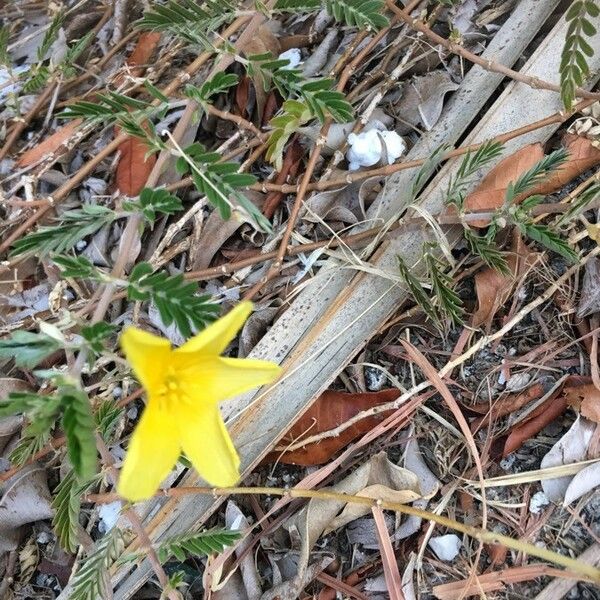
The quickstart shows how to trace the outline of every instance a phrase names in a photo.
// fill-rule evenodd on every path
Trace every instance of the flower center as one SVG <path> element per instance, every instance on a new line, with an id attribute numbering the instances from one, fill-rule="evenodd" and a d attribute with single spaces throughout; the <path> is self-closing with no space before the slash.
<path id="1" fill-rule="evenodd" d="M 165 401 L 171 405 L 179 401 L 187 399 L 187 395 L 181 385 L 180 380 L 173 366 L 168 366 L 163 382 L 158 391 L 160 397 L 162 401 Z"/>

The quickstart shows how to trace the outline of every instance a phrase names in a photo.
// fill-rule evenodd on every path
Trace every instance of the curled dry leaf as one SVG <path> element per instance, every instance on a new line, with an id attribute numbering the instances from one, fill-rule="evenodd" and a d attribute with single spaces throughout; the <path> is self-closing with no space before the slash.
<path id="1" fill-rule="evenodd" d="M 544 152 L 541 144 L 537 143 L 528 145 L 511 155 L 505 158 L 492 169 L 483 179 L 475 191 L 467 196 L 464 205 L 466 211 L 492 211 L 502 206 L 508 184 L 515 181 L 544 157 Z M 526 197 L 536 194 L 549 194 L 559 189 L 586 170 L 600 163 L 600 150 L 594 147 L 588 139 L 571 134 L 566 134 L 563 139 L 563 144 L 569 153 L 567 161 L 558 169 L 549 175 L 543 182 L 529 190 L 516 201 L 521 201 Z M 470 223 L 475 227 L 487 226 L 488 220 L 481 220 Z"/>
<path id="2" fill-rule="evenodd" d="M 504 305 L 513 292 L 514 287 L 521 277 L 535 264 L 539 255 L 529 249 L 517 231 L 515 230 L 510 252 L 507 258 L 510 274 L 505 275 L 492 268 L 487 268 L 480 271 L 475 275 L 475 284 L 478 303 L 478 309 L 473 315 L 472 327 L 485 326 L 486 332 L 490 329 L 493 319 L 498 309 Z"/>
<path id="3" fill-rule="evenodd" d="M 572 385 L 563 389 L 563 394 L 567 401 L 568 405 L 579 411 L 582 416 L 591 421 L 600 423 L 600 390 L 593 384 L 589 378 L 580 377 L 573 380 L 581 383 Z"/>
<path id="4" fill-rule="evenodd" d="M 378 498 L 384 498 L 393 502 L 408 503 L 422 497 L 420 484 L 417 474 L 396 465 L 389 460 L 384 451 L 373 456 L 369 460 L 331 488 L 334 492 Z M 298 565 L 300 578 L 307 567 L 311 549 L 322 534 L 344 525 L 370 512 L 370 507 L 365 505 L 349 504 L 329 500 L 311 499 L 306 507 L 286 522 L 285 527 L 291 534 L 297 531 L 301 540 L 301 548 Z"/>
<path id="5" fill-rule="evenodd" d="M 568 506 L 580 498 L 600 485 L 600 462 L 597 462 L 583 469 L 573 477 L 569 483 L 564 495 L 563 506 Z"/>
<path id="6" fill-rule="evenodd" d="M 329 389 L 320 396 L 283 437 L 277 449 L 266 457 L 265 462 L 277 461 L 286 464 L 293 464 L 307 466 L 323 464 L 330 460 L 332 456 L 358 437 L 369 431 L 392 412 L 388 411 L 359 421 L 342 432 L 339 436 L 326 438 L 320 441 L 289 452 L 282 452 L 287 446 L 301 441 L 303 436 L 313 436 L 335 428 L 362 411 L 394 400 L 400 393 L 396 390 L 385 390 L 378 392 L 350 394 Z"/>
<path id="7" fill-rule="evenodd" d="M 585 459 L 590 441 L 596 425 L 579 415 L 572 426 L 544 457 L 541 462 L 542 469 L 581 461 Z M 565 476 L 541 481 L 541 485 L 544 493 L 548 499 L 554 502 L 562 502 L 573 476 Z"/>
<path id="8" fill-rule="evenodd" d="M 54 514 L 51 505 L 51 497 L 47 484 L 45 471 L 36 464 L 26 466 L 3 484 L 0 488 L 0 553 L 16 548 L 19 540 L 20 528 L 25 524 L 51 518 Z"/>
<path id="9" fill-rule="evenodd" d="M 399 118 L 399 122 L 396 129 L 399 134 L 408 134 L 417 126 L 422 125 L 427 131 L 431 130 L 438 120 L 443 109 L 444 99 L 447 93 L 456 90 L 459 86 L 451 78 L 446 70 L 436 70 L 417 77 L 405 85 L 402 91 L 402 96 L 394 108 Z"/>
<path id="10" fill-rule="evenodd" d="M 585 269 L 577 315 L 580 319 L 597 312 L 600 311 L 600 259 L 594 257 L 586 262 Z"/>
<path id="11" fill-rule="evenodd" d="M 38 144 L 24 153 L 17 162 L 16 166 L 20 168 L 27 167 L 36 163 L 45 157 L 54 153 L 73 136 L 75 132 L 82 122 L 82 119 L 76 119 L 59 128 L 53 133 Z"/>

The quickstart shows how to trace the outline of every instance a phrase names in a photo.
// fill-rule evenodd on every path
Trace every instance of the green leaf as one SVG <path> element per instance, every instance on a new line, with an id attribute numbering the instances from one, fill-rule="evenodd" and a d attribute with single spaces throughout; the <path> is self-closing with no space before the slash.
<path id="1" fill-rule="evenodd" d="M 182 203 L 180 199 L 163 188 L 158 188 L 154 189 L 148 188 L 144 188 L 140 194 L 138 202 L 133 201 L 124 203 L 124 209 L 131 211 L 140 210 L 146 219 L 152 223 L 155 221 L 157 213 L 171 215 L 183 209 Z"/>
<path id="2" fill-rule="evenodd" d="M 451 146 L 447 144 L 442 144 L 434 150 L 421 166 L 413 182 L 411 197 L 411 202 L 415 200 L 426 183 L 440 167 L 441 163 L 444 159 L 446 154 L 451 148 Z"/>
<path id="3" fill-rule="evenodd" d="M 97 232 L 101 228 L 116 219 L 117 215 L 112 210 L 102 206 L 94 205 L 84 205 L 81 209 L 68 211 L 62 214 L 60 218 L 60 224 L 53 226 L 41 226 L 34 232 L 24 236 L 13 244 L 10 256 L 15 256 L 27 253 L 35 253 L 44 256 L 52 252 L 60 253 L 71 249 L 82 239 Z"/>
<path id="4" fill-rule="evenodd" d="M 477 255 L 483 260 L 486 265 L 505 275 L 510 275 L 510 269 L 506 260 L 503 254 L 491 240 L 486 237 L 481 237 L 471 229 L 465 228 L 464 231 L 465 238 L 472 253 Z"/>
<path id="5" fill-rule="evenodd" d="M 448 274 L 444 272 L 444 266 L 438 258 L 429 252 L 425 253 L 425 261 L 435 300 L 441 314 L 450 319 L 456 325 L 462 323 L 462 319 L 464 311 L 462 307 L 462 302 L 452 287 L 453 283 L 451 278 Z"/>
<path id="6" fill-rule="evenodd" d="M 6 339 L 0 339 L 0 358 L 13 358 L 16 365 L 29 368 L 34 367 L 47 357 L 60 349 L 62 345 L 58 340 L 43 333 L 34 333 L 23 330 L 19 330 L 12 333 L 10 337 Z"/>
<path id="7" fill-rule="evenodd" d="M 367 29 L 378 30 L 389 25 L 389 20 L 381 14 L 384 4 L 384 0 L 322 0 L 277 0 L 274 11 L 298 13 L 318 11 L 324 6 L 329 14 L 337 21 L 343 24 Z"/>
<path id="8" fill-rule="evenodd" d="M 37 50 L 37 58 L 39 62 L 44 61 L 54 42 L 57 40 L 60 29 L 64 22 L 66 13 L 63 9 L 55 15 L 45 33 L 41 43 Z"/>
<path id="9" fill-rule="evenodd" d="M 180 535 L 166 540 L 160 544 L 158 551 L 159 559 L 162 563 L 166 562 L 171 556 L 175 556 L 181 563 L 191 556 L 199 556 L 210 555 L 216 553 L 221 553 L 226 547 L 230 546 L 240 537 L 240 533 L 236 531 L 212 529 L 204 532 L 187 534 Z"/>
<path id="10" fill-rule="evenodd" d="M 68 278 L 76 278 L 97 280 L 102 281 L 102 275 L 98 269 L 84 256 L 78 256 L 58 255 L 52 257 L 52 261 L 60 267 L 63 277 Z"/>
<path id="11" fill-rule="evenodd" d="M 80 480 L 92 479 L 97 470 L 97 453 L 95 439 L 95 432 L 96 424 L 88 397 L 82 390 L 73 387 L 60 389 L 63 408 L 63 415 L 62 422 L 67 443 L 68 456 L 75 472 Z"/>
<path id="12" fill-rule="evenodd" d="M 0 28 L 0 65 L 10 66 L 12 63 L 8 50 L 9 38 L 10 32 L 7 26 L 2 25 Z"/>
<path id="13" fill-rule="evenodd" d="M 569 261 L 573 263 L 578 260 L 578 254 L 556 233 L 547 227 L 543 225 L 525 222 L 517 222 L 517 225 L 523 234 L 553 251 L 561 255 Z"/>
<path id="14" fill-rule="evenodd" d="M 596 27 L 589 21 L 588 16 L 594 18 L 600 14 L 600 9 L 593 0 L 573 2 L 564 17 L 569 24 L 561 56 L 560 67 L 561 98 L 567 110 L 571 110 L 575 96 L 575 87 L 583 85 L 585 79 L 591 72 L 585 56 L 591 57 L 595 54 L 592 47 L 585 39 L 585 35 L 589 38 L 596 34 Z"/>
<path id="15" fill-rule="evenodd" d="M 525 193 L 545 180 L 551 172 L 557 169 L 567 161 L 569 155 L 566 149 L 562 148 L 553 152 L 546 156 L 518 178 L 515 182 L 510 184 L 506 193 L 506 202 L 511 203 L 519 196 Z"/>
<path id="16" fill-rule="evenodd" d="M 22 466 L 44 448 L 50 439 L 50 431 L 29 435 L 24 435 L 17 443 L 9 455 L 9 459 L 12 464 L 16 466 Z"/>
<path id="17" fill-rule="evenodd" d="M 218 153 L 208 152 L 199 142 L 185 148 L 183 156 L 179 158 L 176 164 L 177 169 L 181 174 L 191 172 L 194 184 L 198 191 L 202 194 L 220 211 L 222 218 L 226 220 L 230 217 L 232 207 L 246 215 L 257 229 L 268 232 L 272 231 L 270 223 L 261 212 L 240 190 L 256 182 L 256 178 L 248 174 L 238 174 L 239 165 L 235 163 L 217 162 L 220 158 Z"/>
<path id="18" fill-rule="evenodd" d="M 103 321 L 101 321 L 89 326 L 82 327 L 81 334 L 88 343 L 93 352 L 100 354 L 105 349 L 104 345 L 104 341 L 113 334 L 116 328 L 115 326 Z"/>
<path id="19" fill-rule="evenodd" d="M 108 578 L 108 570 L 112 564 L 119 556 L 124 547 L 123 533 L 115 526 L 98 542 L 95 549 L 81 564 L 72 579 L 72 589 L 69 600 L 96 600 L 106 597 L 105 583 Z"/>
<path id="20" fill-rule="evenodd" d="M 567 211 L 558 219 L 557 224 L 558 226 L 562 225 L 570 220 L 575 216 L 586 211 L 588 205 L 594 201 L 600 194 L 600 183 L 594 182 L 588 187 L 577 197 L 572 201 Z"/>
<path id="21" fill-rule="evenodd" d="M 269 89 L 266 82 L 270 80 L 284 98 L 301 98 L 313 117 L 317 118 L 323 123 L 328 115 L 338 122 L 350 122 L 353 118 L 353 108 L 342 93 L 333 89 L 335 83 L 332 79 L 304 80 L 302 74 L 299 70 L 289 68 L 289 60 L 274 60 L 270 54 L 250 56 L 245 65 L 250 76 L 264 80 L 265 90 Z"/>
<path id="22" fill-rule="evenodd" d="M 97 426 L 99 434 L 107 444 L 111 441 L 117 427 L 118 423 L 122 416 L 124 411 L 112 400 L 108 399 L 101 402 L 96 411 L 95 416 Z"/>
<path id="23" fill-rule="evenodd" d="M 132 271 L 129 278 L 128 297 L 132 300 L 151 300 L 158 309 L 163 323 L 168 326 L 175 322 L 179 330 L 184 337 L 189 337 L 194 330 L 199 330 L 215 319 L 219 311 L 219 305 L 213 302 L 208 295 L 197 295 L 197 284 L 184 281 L 183 275 L 170 276 L 164 272 L 152 273 L 152 267 L 147 263 L 139 263 Z"/>
<path id="24" fill-rule="evenodd" d="M 238 80 L 238 76 L 232 73 L 218 72 L 213 78 L 203 83 L 199 88 L 190 84 L 184 89 L 184 93 L 189 97 L 195 100 L 201 104 L 207 103 L 213 96 L 226 91 L 237 84 Z"/>
<path id="25" fill-rule="evenodd" d="M 79 544 L 79 534 L 81 530 L 81 526 L 79 522 L 79 517 L 81 509 L 81 495 L 90 488 L 93 482 L 86 482 L 82 484 L 75 474 L 74 470 L 70 470 L 58 485 L 55 490 L 55 494 L 52 502 L 52 506 L 55 512 L 52 523 L 55 532 L 62 547 L 68 552 L 73 554 L 77 551 Z"/>
<path id="26" fill-rule="evenodd" d="M 433 323 L 438 329 L 442 329 L 440 316 L 436 308 L 425 291 L 421 282 L 418 278 L 414 276 L 402 258 L 397 256 L 399 272 L 401 277 L 407 285 L 409 291 L 412 295 L 425 314 Z"/>
<path id="27" fill-rule="evenodd" d="M 501 143 L 494 141 L 490 141 L 483 144 L 474 152 L 469 152 L 465 155 L 455 176 L 450 181 L 446 195 L 446 203 L 454 205 L 460 210 L 462 210 L 464 199 L 464 195 L 467 188 L 479 170 L 483 168 L 502 154 L 504 147 Z"/>
<path id="28" fill-rule="evenodd" d="M 199 46 L 203 49 L 213 51 L 212 34 L 217 31 L 224 24 L 232 20 L 236 15 L 235 6 L 225 0 L 204 0 L 200 5 L 190 0 L 169 0 L 164 4 L 153 3 L 151 9 L 146 11 L 143 17 L 135 24 L 141 28 L 169 32 L 189 43 Z"/>

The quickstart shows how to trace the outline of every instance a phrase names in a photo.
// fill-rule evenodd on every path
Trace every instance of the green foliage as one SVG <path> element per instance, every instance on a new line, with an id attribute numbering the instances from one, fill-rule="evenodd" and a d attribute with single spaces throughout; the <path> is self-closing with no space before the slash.
<path id="1" fill-rule="evenodd" d="M 434 150 L 421 166 L 413 182 L 411 197 L 411 201 L 415 200 L 424 186 L 427 182 L 439 168 L 447 153 L 451 148 L 448 144 L 443 144 Z"/>
<path id="2" fill-rule="evenodd" d="M 71 385 L 61 385 L 55 395 L 42 395 L 22 392 L 9 394 L 8 398 L 0 401 L 0 417 L 16 414 L 22 414 L 26 417 L 28 424 L 23 431 L 24 444 L 29 449 L 20 451 L 19 458 L 33 454 L 40 443 L 46 440 L 62 413 L 62 426 L 65 432 L 69 457 L 76 473 L 82 479 L 90 479 L 96 471 L 95 423 L 88 398 L 83 391 Z"/>
<path id="3" fill-rule="evenodd" d="M 60 389 L 63 408 L 62 424 L 67 442 L 68 456 L 76 474 L 80 480 L 91 479 L 97 470 L 97 455 L 95 439 L 96 424 L 89 399 L 83 391 L 74 387 Z"/>
<path id="4" fill-rule="evenodd" d="M 427 251 L 424 256 L 429 278 L 439 314 L 451 320 L 454 325 L 462 323 L 463 310 L 461 300 L 452 287 L 453 284 L 452 279 L 444 270 L 445 265 L 435 256 L 431 252 Z"/>
<path id="5" fill-rule="evenodd" d="M 266 90 L 271 80 L 283 98 L 289 98 L 294 96 L 303 100 L 313 116 L 323 123 L 329 114 L 335 121 L 344 123 L 353 120 L 353 110 L 351 105 L 345 98 L 344 94 L 333 89 L 334 79 L 319 79 L 306 81 L 299 70 L 289 68 L 289 61 L 285 59 L 275 59 L 269 54 L 250 56 L 246 67 L 250 75 L 262 79 Z"/>
<path id="6" fill-rule="evenodd" d="M 227 547 L 233 544 L 240 536 L 238 531 L 212 529 L 207 531 L 197 533 L 185 534 L 168 539 L 162 542 L 158 550 L 159 560 L 164 563 L 172 556 L 175 556 L 181 563 L 191 556 L 198 556 L 209 555 L 215 553 L 220 553 Z"/>
<path id="7" fill-rule="evenodd" d="M 560 67 L 561 98 L 566 109 L 570 110 L 573 105 L 576 87 L 583 85 L 590 72 L 589 66 L 586 57 L 594 57 L 594 49 L 585 38 L 596 35 L 596 29 L 588 17 L 596 18 L 600 13 L 600 9 L 594 0 L 574 0 L 566 14 L 565 19 L 569 23 L 564 46 L 562 51 Z"/>
<path id="8" fill-rule="evenodd" d="M 105 583 L 108 569 L 117 558 L 124 547 L 124 541 L 120 530 L 115 527 L 108 532 L 97 544 L 95 549 L 81 564 L 72 579 L 72 591 L 69 600 L 95 600 L 106 597 Z"/>
<path id="9" fill-rule="evenodd" d="M 506 192 L 506 203 L 510 204 L 517 198 L 545 180 L 551 172 L 559 168 L 568 159 L 568 152 L 561 148 L 544 157 L 530 169 L 519 177 L 515 182 L 510 182 Z"/>
<path id="10" fill-rule="evenodd" d="M 194 330 L 202 329 L 210 322 L 215 319 L 219 311 L 219 306 L 213 302 L 208 295 L 196 295 L 198 289 L 195 283 L 188 283 L 184 281 L 183 275 L 170 276 L 164 272 L 153 273 L 150 264 L 143 262 L 136 265 L 130 275 L 128 287 L 128 296 L 130 300 L 152 301 L 158 309 L 163 322 L 167 327 L 174 322 L 184 337 L 189 337 Z"/>
<path id="11" fill-rule="evenodd" d="M 543 225 L 525 221 L 518 221 L 517 225 L 523 234 L 553 251 L 558 253 L 572 263 L 576 262 L 578 258 L 578 254 L 570 247 L 568 243 L 564 240 L 555 232 Z"/>
<path id="12" fill-rule="evenodd" d="M 44 333 L 35 333 L 23 330 L 17 330 L 10 335 L 7 339 L 0 339 L 0 358 L 13 358 L 16 365 L 29 368 L 35 367 L 36 365 L 62 347 L 59 340 Z"/>
<path id="13" fill-rule="evenodd" d="M 25 94 L 35 94 L 45 86 L 51 76 L 51 72 L 48 66 L 41 64 L 32 64 L 27 74 L 27 78 L 22 87 L 22 92 Z"/>
<path id="14" fill-rule="evenodd" d="M 41 43 L 37 50 L 37 58 L 39 62 L 43 61 L 58 37 L 60 29 L 63 25 L 65 18 L 65 10 L 57 12 L 45 33 Z"/>
<path id="15" fill-rule="evenodd" d="M 79 543 L 79 530 L 80 532 L 79 516 L 81 508 L 81 496 L 90 489 L 96 481 L 96 478 L 82 482 L 77 476 L 74 470 L 70 470 L 55 489 L 55 494 L 52 502 L 52 506 L 55 512 L 52 523 L 55 532 L 61 545 L 67 552 L 76 553 Z"/>
<path id="16" fill-rule="evenodd" d="M 9 35 L 9 28 L 5 26 L 0 26 L 0 65 L 10 66 L 12 62 L 8 51 Z"/>
<path id="17" fill-rule="evenodd" d="M 466 191 L 467 188 L 478 171 L 487 165 L 502 154 L 504 147 L 501 143 L 493 141 L 485 143 L 474 152 L 468 152 L 463 159 L 459 168 L 456 174 L 450 181 L 446 195 L 446 203 L 454 205 L 460 210 L 462 210 Z"/>
<path id="18" fill-rule="evenodd" d="M 104 400 L 99 405 L 95 413 L 96 422 L 99 435 L 103 438 L 107 444 L 111 441 L 117 427 L 118 423 L 122 416 L 124 411 L 112 400 Z"/>
<path id="19" fill-rule="evenodd" d="M 204 0 L 200 5 L 192 0 L 169 0 L 164 4 L 153 3 L 151 9 L 145 12 L 143 18 L 136 23 L 139 28 L 170 32 L 191 44 L 198 45 L 203 49 L 213 51 L 212 34 L 217 31 L 220 27 L 234 18 L 236 14 L 235 6 L 225 0 Z"/>
<path id="20" fill-rule="evenodd" d="M 155 221 L 157 213 L 170 215 L 182 210 L 183 206 L 180 199 L 163 188 L 158 188 L 154 189 L 148 188 L 144 188 L 141 192 L 138 201 L 130 201 L 123 204 L 124 209 L 130 211 L 140 211 L 148 221 L 152 223 Z"/>
<path id="21" fill-rule="evenodd" d="M 91 350 L 97 354 L 100 354 L 104 349 L 104 341 L 113 334 L 116 328 L 112 325 L 103 321 L 101 321 L 91 325 L 82 327 L 81 332 L 82 336 L 88 343 Z"/>
<path id="22" fill-rule="evenodd" d="M 568 209 L 558 220 L 557 225 L 562 225 L 567 222 L 575 216 L 586 211 L 588 205 L 596 199 L 600 194 L 600 183 L 593 182 L 577 197 L 572 201 Z"/>
<path id="23" fill-rule="evenodd" d="M 283 103 L 282 110 L 278 115 L 271 119 L 270 124 L 273 129 L 268 141 L 268 148 L 266 154 L 266 158 L 275 165 L 279 171 L 282 167 L 284 149 L 291 136 L 303 125 L 312 119 L 312 115 L 306 104 L 296 100 L 288 100 Z"/>
<path id="24" fill-rule="evenodd" d="M 252 175 L 244 173 L 238 173 L 239 165 L 233 162 L 219 162 L 221 156 L 215 152 L 208 152 L 202 144 L 194 143 L 185 149 L 183 156 L 179 157 L 175 165 L 180 174 L 190 173 L 195 186 L 219 211 L 223 219 L 230 219 L 232 206 L 246 214 L 257 228 L 263 231 L 271 231 L 270 223 L 259 210 L 240 190 L 256 183 L 257 179 Z"/>
<path id="25" fill-rule="evenodd" d="M 399 273 L 401 277 L 407 285 L 409 291 L 412 295 L 425 314 L 434 324 L 438 329 L 442 329 L 440 316 L 436 307 L 426 292 L 420 280 L 414 276 L 409 268 L 401 257 L 397 255 Z"/>
<path id="26" fill-rule="evenodd" d="M 112 91 L 105 94 L 97 94 L 94 98 L 96 102 L 82 101 L 73 103 L 64 111 L 58 115 L 60 118 L 71 119 L 77 118 L 86 119 L 94 123 L 115 123 L 128 135 L 142 139 L 150 147 L 152 152 L 164 149 L 165 145 L 159 136 L 151 120 L 153 118 L 163 118 L 169 107 L 168 99 L 161 94 L 154 86 L 147 84 L 146 88 L 154 95 L 164 99 L 157 105 Z"/>
<path id="27" fill-rule="evenodd" d="M 72 248 L 82 239 L 93 234 L 105 225 L 110 223 L 117 218 L 116 213 L 110 209 L 97 205 L 85 205 L 80 209 L 67 211 L 60 216 L 60 224 L 56 225 L 39 227 L 36 231 L 26 235 L 14 243 L 10 255 L 15 256 L 27 253 L 35 253 L 42 256 L 54 252 L 63 252 Z"/>
<path id="28" fill-rule="evenodd" d="M 16 466 L 21 466 L 38 453 L 48 443 L 50 436 L 49 431 L 29 435 L 23 434 L 9 455 L 10 462 Z"/>
<path id="29" fill-rule="evenodd" d="M 275 5 L 275 10 L 289 12 L 313 12 L 319 10 L 324 6 L 329 14 L 338 22 L 350 26 L 373 30 L 378 30 L 389 25 L 389 20 L 380 13 L 385 5 L 384 0 L 278 0 Z"/>
<path id="30" fill-rule="evenodd" d="M 79 256 L 57 255 L 52 257 L 52 261 L 60 267 L 63 277 L 70 278 L 78 278 L 98 280 L 102 281 L 102 276 L 99 270 L 84 256 Z"/>
<path id="31" fill-rule="evenodd" d="M 202 105 L 208 103 L 213 96 L 226 91 L 237 84 L 238 80 L 238 76 L 232 73 L 218 72 L 213 78 L 205 82 L 199 87 L 191 85 L 187 85 L 184 90 L 185 95 Z"/>
<path id="32" fill-rule="evenodd" d="M 465 239 L 471 252 L 481 258 L 485 264 L 501 273 L 506 275 L 510 274 L 510 269 L 504 256 L 494 243 L 488 236 L 481 236 L 469 228 L 465 228 L 464 233 Z"/>

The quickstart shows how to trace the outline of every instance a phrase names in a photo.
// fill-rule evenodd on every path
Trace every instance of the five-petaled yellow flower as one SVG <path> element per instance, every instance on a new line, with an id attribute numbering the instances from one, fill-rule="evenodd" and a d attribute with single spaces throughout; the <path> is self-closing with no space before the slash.
<path id="1" fill-rule="evenodd" d="M 215 322 L 177 349 L 173 349 L 169 341 L 134 327 L 127 327 L 121 337 L 121 345 L 127 359 L 148 395 L 146 408 L 132 436 L 119 480 L 118 493 L 132 502 L 150 498 L 175 464 L 182 450 L 203 478 L 211 485 L 222 487 L 234 485 L 239 478 L 239 458 L 220 414 L 218 402 L 272 381 L 280 374 L 280 367 L 273 363 L 259 360 L 227 358 L 219 356 L 235 336 L 253 309 L 251 302 L 242 302 L 225 316 Z"/>

